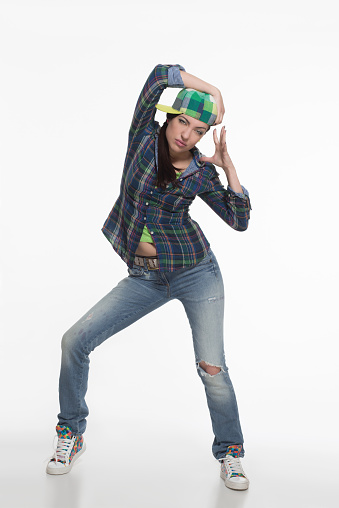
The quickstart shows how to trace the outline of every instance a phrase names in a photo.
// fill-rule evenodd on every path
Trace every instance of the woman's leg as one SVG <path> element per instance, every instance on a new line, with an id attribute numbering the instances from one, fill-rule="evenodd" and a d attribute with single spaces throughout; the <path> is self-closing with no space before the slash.
<path id="1" fill-rule="evenodd" d="M 165 286 L 158 276 L 159 271 L 150 271 L 137 267 L 129 271 L 130 275 L 125 278 L 92 308 L 76 323 L 66 332 L 62 339 L 62 356 L 59 387 L 60 412 L 58 416 L 58 425 L 63 425 L 71 428 L 74 435 L 80 435 L 84 433 L 86 426 L 86 418 L 88 414 L 88 408 L 84 398 L 86 394 L 89 368 L 89 354 L 99 345 L 107 339 L 165 303 L 168 299 Z"/>
<path id="2" fill-rule="evenodd" d="M 178 299 L 182 301 L 191 326 L 198 373 L 204 385 L 215 438 L 212 447 L 212 451 L 215 458 L 219 459 L 225 456 L 230 445 L 243 445 L 243 437 L 240 424 L 236 398 L 225 361 L 223 338 L 224 314 L 224 293 L 222 277 L 217 261 L 211 250 L 204 260 L 193 268 L 186 271 L 177 284 Z M 239 451 L 239 457 L 244 455 L 243 446 L 235 448 Z"/>

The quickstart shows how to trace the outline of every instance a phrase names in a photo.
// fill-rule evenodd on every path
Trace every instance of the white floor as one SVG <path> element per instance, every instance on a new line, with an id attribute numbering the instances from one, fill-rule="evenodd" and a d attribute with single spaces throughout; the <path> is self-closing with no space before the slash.
<path id="1" fill-rule="evenodd" d="M 219 466 L 208 450 L 206 436 L 199 442 L 198 436 L 192 435 L 185 429 L 181 433 L 176 427 L 168 438 L 166 447 L 159 453 L 162 436 L 143 430 L 144 441 L 136 443 L 130 440 L 130 427 L 113 436 L 106 432 L 104 437 L 94 430 L 86 432 L 87 451 L 78 460 L 70 474 L 57 477 L 46 475 L 45 471 L 48 455 L 52 451 L 50 435 L 40 436 L 39 440 L 31 436 L 30 441 L 20 442 L 15 435 L 1 438 L 1 476 L 0 503 L 2 508 L 103 508 L 107 507 L 128 508 L 136 507 L 159 508 L 188 507 L 193 506 L 197 508 L 241 507 L 260 508 L 333 508 L 338 506 L 334 456 L 329 456 L 326 450 L 305 450 L 286 447 L 265 446 L 261 443 L 249 443 L 243 465 L 251 481 L 249 490 L 242 492 L 233 491 L 225 487 L 219 476 Z"/>

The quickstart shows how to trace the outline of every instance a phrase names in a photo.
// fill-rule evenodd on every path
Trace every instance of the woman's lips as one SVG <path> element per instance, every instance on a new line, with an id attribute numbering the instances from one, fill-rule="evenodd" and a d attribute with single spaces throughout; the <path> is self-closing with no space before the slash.
<path id="1" fill-rule="evenodd" d="M 177 139 L 175 139 L 176 144 L 180 147 L 183 147 L 187 145 L 181 141 Z"/>

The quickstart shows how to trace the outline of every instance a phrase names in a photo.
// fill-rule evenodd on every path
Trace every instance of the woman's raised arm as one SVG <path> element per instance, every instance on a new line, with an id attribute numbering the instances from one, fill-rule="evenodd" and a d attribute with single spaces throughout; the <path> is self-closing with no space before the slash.
<path id="1" fill-rule="evenodd" d="M 164 89 L 168 87 L 182 88 L 183 86 L 179 71 L 185 69 L 179 65 L 162 65 L 158 64 L 152 71 L 143 87 L 138 99 L 134 113 L 129 133 L 130 139 L 139 135 L 148 127 L 154 127 L 155 106 L 159 101 L 159 99 Z"/>

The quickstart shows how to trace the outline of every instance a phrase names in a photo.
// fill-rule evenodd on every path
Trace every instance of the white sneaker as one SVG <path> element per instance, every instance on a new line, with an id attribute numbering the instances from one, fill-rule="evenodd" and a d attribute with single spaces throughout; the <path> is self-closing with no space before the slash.
<path id="1" fill-rule="evenodd" d="M 224 481 L 227 488 L 238 490 L 244 490 L 248 489 L 249 485 L 249 481 L 244 472 L 241 465 L 240 458 L 228 454 L 223 459 L 219 459 L 221 462 L 221 469 L 220 476 Z"/>
<path id="2" fill-rule="evenodd" d="M 56 450 L 53 456 L 50 460 L 46 468 L 46 473 L 56 475 L 68 473 L 71 469 L 76 459 L 85 451 L 86 447 L 82 436 L 73 436 L 70 427 L 58 426 L 56 428 L 58 437 L 58 441 Z"/>

